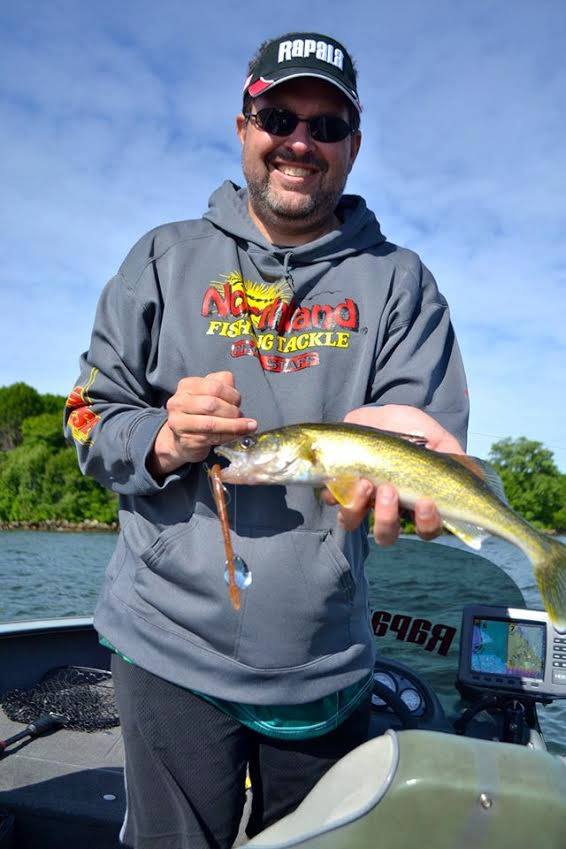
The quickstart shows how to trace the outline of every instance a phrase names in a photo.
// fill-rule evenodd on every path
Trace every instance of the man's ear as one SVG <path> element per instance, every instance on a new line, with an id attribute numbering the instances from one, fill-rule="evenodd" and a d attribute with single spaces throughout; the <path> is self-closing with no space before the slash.
<path id="1" fill-rule="evenodd" d="M 243 113 L 239 113 L 236 117 L 236 131 L 240 141 L 243 146 L 244 141 L 246 126 L 246 120 Z"/>
<path id="2" fill-rule="evenodd" d="M 351 146 L 350 161 L 349 170 L 351 170 L 358 154 L 360 149 L 362 139 L 362 135 L 360 129 L 352 135 L 351 140 Z"/>

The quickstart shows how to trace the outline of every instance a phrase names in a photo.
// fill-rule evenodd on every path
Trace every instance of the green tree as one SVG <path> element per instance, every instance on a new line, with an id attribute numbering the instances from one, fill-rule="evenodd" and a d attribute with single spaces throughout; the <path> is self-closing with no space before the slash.
<path id="1" fill-rule="evenodd" d="M 539 474 L 554 476 L 561 474 L 554 461 L 552 452 L 543 446 L 541 442 L 521 437 L 516 439 L 508 438 L 498 441 L 492 445 L 490 453 L 490 461 L 500 470 L 504 469 L 510 472 L 519 480 L 526 482 L 535 474 Z"/>
<path id="2" fill-rule="evenodd" d="M 554 515 L 554 526 L 556 530 L 562 533 L 566 531 L 566 474 L 561 474 L 560 477 L 561 493 L 560 498 L 561 506 Z"/>
<path id="3" fill-rule="evenodd" d="M 42 504 L 42 486 L 45 476 L 45 466 L 50 455 L 50 450 L 46 445 L 38 444 L 31 447 L 21 446 L 9 452 L 1 467 L 0 490 L 0 520 L 7 521 L 42 521 L 50 517 Z"/>
<path id="4" fill-rule="evenodd" d="M 117 519 L 117 499 L 114 494 L 104 489 L 95 481 L 82 475 L 78 466 L 74 448 L 67 446 L 63 436 L 62 419 L 65 397 L 48 393 L 40 395 L 36 390 L 21 382 L 8 387 L 0 387 L 0 521 L 40 522 L 52 519 L 79 522 L 92 519 L 109 524 Z"/>
<path id="5" fill-rule="evenodd" d="M 60 450 L 66 447 L 63 431 L 63 423 L 62 414 L 59 410 L 55 412 L 45 412 L 40 415 L 34 416 L 24 419 L 21 425 L 22 444 L 30 446 L 42 443 L 56 450 Z"/>
<path id="6" fill-rule="evenodd" d="M 21 425 L 26 418 L 41 414 L 44 410 L 43 402 L 40 394 L 33 388 L 22 382 L 18 382 L 9 386 L 0 387 L 0 450 L 6 451 L 15 448 L 21 441 Z"/>
<path id="7" fill-rule="evenodd" d="M 44 504 L 51 506 L 51 518 L 75 522 L 94 519 L 100 522 L 111 523 L 117 520 L 118 503 L 115 495 L 102 487 L 95 481 L 82 475 L 78 465 L 74 448 L 67 447 L 47 460 L 41 499 Z"/>
<path id="8" fill-rule="evenodd" d="M 63 520 L 74 522 L 89 520 L 110 523 L 117 520 L 117 499 L 114 494 L 104 489 L 95 481 L 82 475 L 78 467 L 74 448 L 67 447 L 55 452 L 47 443 L 39 441 L 31 444 L 24 443 L 17 448 L 5 454 L 0 465 L 0 522 L 40 522 L 48 520 Z"/>
<path id="9" fill-rule="evenodd" d="M 560 514 L 564 504 L 564 477 L 555 464 L 552 452 L 545 448 L 540 442 L 521 437 L 517 439 L 506 438 L 494 444 L 491 449 L 489 458 L 501 476 L 507 497 L 512 507 L 533 524 L 546 528 L 559 528 Z"/>
<path id="10" fill-rule="evenodd" d="M 58 413 L 62 418 L 66 400 L 65 396 L 48 393 L 43 393 L 41 396 L 43 404 L 43 412 L 48 413 Z"/>

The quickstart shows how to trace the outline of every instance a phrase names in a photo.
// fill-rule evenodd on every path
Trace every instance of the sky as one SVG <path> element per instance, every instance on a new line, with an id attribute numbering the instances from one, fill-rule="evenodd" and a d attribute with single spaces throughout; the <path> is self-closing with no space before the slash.
<path id="1" fill-rule="evenodd" d="M 133 0 L 81 2 L 5 0 L 0 9 L 0 227 L 3 261 L 0 266 L 0 386 L 23 380 L 42 392 L 68 393 L 77 378 L 79 354 L 88 347 L 97 298 L 135 241 L 158 223 L 201 216 L 214 189 L 227 177 L 241 184 L 240 150 L 234 129 L 247 62 L 262 40 L 293 30 L 325 32 L 343 41 L 356 60 L 363 106 L 363 144 L 346 191 L 363 195 L 389 240 L 418 252 L 447 298 L 467 371 L 471 406 L 469 452 L 484 457 L 498 438 L 525 436 L 543 443 L 566 472 L 566 116 L 566 6 L 562 0 L 459 0 L 399 0 L 395 3 L 321 0 L 269 5 L 250 0 L 244 4 Z"/>

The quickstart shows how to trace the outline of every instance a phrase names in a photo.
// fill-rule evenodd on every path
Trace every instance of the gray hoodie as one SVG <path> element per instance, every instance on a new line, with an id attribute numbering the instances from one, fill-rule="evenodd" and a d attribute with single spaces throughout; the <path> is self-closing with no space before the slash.
<path id="1" fill-rule="evenodd" d="M 313 242 L 297 247 L 276 247 L 265 240 L 247 215 L 247 192 L 227 181 L 214 193 L 203 219 L 163 225 L 148 233 L 135 246 L 101 295 L 89 350 L 82 356 L 79 383 L 67 401 L 67 431 L 75 438 L 81 469 L 120 495 L 120 534 L 95 614 L 95 626 L 118 649 L 146 669 L 176 683 L 221 698 L 255 704 L 291 704 L 311 701 L 361 680 L 374 663 L 363 562 L 368 551 L 365 530 L 345 534 L 335 527 L 335 509 L 320 503 L 310 487 L 231 487 L 230 513 L 234 549 L 252 571 L 252 584 L 242 592 L 241 611 L 232 610 L 224 577 L 225 551 L 204 464 L 188 464 L 162 480 L 154 480 L 145 465 L 156 435 L 167 417 L 165 405 L 181 378 L 229 369 L 242 396 L 242 413 L 257 420 L 261 430 L 295 422 L 340 421 L 349 410 L 363 405 L 408 404 L 425 410 L 465 444 L 468 407 L 464 373 L 446 302 L 417 255 L 384 240 L 374 216 L 360 197 L 344 195 L 337 210 L 342 226 Z"/>

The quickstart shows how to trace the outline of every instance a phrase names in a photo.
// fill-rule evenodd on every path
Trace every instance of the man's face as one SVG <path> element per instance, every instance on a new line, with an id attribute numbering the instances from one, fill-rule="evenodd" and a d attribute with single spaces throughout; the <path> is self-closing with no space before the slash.
<path id="1" fill-rule="evenodd" d="M 325 143 L 312 140 L 308 125 L 301 121 L 292 133 L 285 137 L 271 135 L 240 115 L 237 119 L 237 129 L 243 147 L 242 166 L 248 187 L 251 206 L 256 215 L 267 228 L 275 227 L 279 232 L 293 234 L 317 230 L 333 219 L 334 211 L 345 187 L 346 181 L 360 146 L 361 136 L 359 132 L 339 142 Z M 304 118 L 326 115 L 338 116 L 350 122 L 346 98 L 331 84 L 312 78 L 301 78 L 283 84 L 253 100 L 251 110 L 254 113 L 267 106 L 287 109 Z"/>

